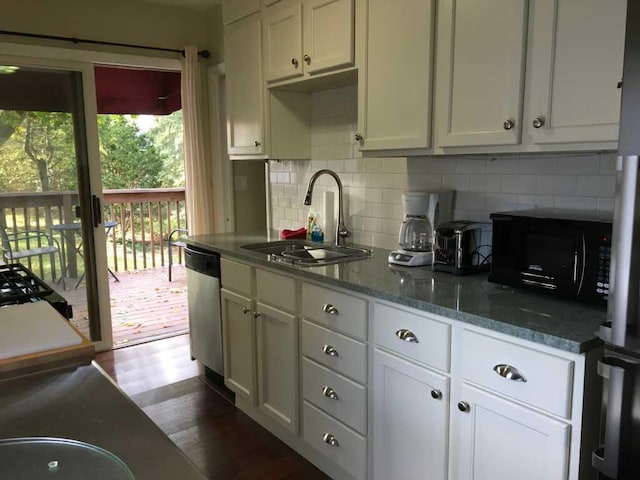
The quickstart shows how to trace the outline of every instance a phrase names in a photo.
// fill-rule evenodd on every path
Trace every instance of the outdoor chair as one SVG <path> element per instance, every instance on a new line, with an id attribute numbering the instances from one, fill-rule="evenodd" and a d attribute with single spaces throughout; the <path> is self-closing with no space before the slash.
<path id="1" fill-rule="evenodd" d="M 22 259 L 33 257 L 41 257 L 44 255 L 50 255 L 52 279 L 55 281 L 55 272 L 54 257 L 57 253 L 61 268 L 61 277 L 63 289 L 66 289 L 65 280 L 65 269 L 62 257 L 61 250 L 57 241 L 53 236 L 45 232 L 37 230 L 30 230 L 14 233 L 7 233 L 4 225 L 0 224 L 0 230 L 2 258 L 5 263 L 21 263 Z"/>
<path id="2" fill-rule="evenodd" d="M 172 280 L 172 247 L 176 246 L 180 248 L 186 248 L 186 238 L 185 238 L 188 234 L 188 229 L 180 228 L 172 230 L 168 238 L 168 276 L 170 283 Z M 174 239 L 174 234 L 178 234 L 178 236 Z"/>

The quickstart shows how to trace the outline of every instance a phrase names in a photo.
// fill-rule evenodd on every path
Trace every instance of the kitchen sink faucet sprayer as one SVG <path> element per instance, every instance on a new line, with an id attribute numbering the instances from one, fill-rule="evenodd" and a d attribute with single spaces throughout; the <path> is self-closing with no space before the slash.
<path id="1" fill-rule="evenodd" d="M 337 183 L 339 200 L 338 207 L 338 223 L 335 235 L 335 241 L 336 247 L 345 241 L 340 239 L 348 237 L 352 234 L 347 228 L 344 223 L 343 192 L 343 188 L 342 183 L 338 175 L 334 171 L 327 169 L 321 169 L 314 173 L 310 179 L 304 201 L 304 205 L 311 205 L 312 201 L 312 196 L 314 185 L 319 176 L 323 174 L 327 174 L 333 177 Z"/>

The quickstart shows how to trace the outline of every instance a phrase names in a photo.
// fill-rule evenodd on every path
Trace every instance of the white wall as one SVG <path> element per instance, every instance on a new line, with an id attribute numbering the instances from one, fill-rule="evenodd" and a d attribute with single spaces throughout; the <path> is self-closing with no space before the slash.
<path id="1" fill-rule="evenodd" d="M 196 45 L 200 48 L 214 48 L 209 42 L 217 42 L 218 35 L 212 32 L 217 24 L 219 15 L 200 12 L 192 9 L 181 8 L 129 0 L 1 0 L 2 8 L 0 16 L 0 30 L 4 30 L 51 35 L 76 37 L 97 40 L 137 44 L 174 49 L 181 49 L 186 45 Z M 69 48 L 73 44 L 56 41 L 28 40 L 2 35 L 0 41 L 34 43 Z M 107 47 L 106 51 L 112 51 L 155 56 L 164 55 L 156 52 Z M 93 50 L 105 50 L 104 47 L 93 45 L 79 45 L 75 47 Z M 214 50 L 214 56 L 218 56 L 218 52 Z"/>
<path id="2" fill-rule="evenodd" d="M 457 219 L 489 221 L 489 214 L 494 211 L 531 207 L 550 207 L 613 211 L 615 153 L 560 154 L 539 156 L 521 155 L 397 158 L 362 158 L 354 143 L 357 119 L 356 86 L 350 86 L 314 93 L 312 97 L 312 159 L 307 161 L 271 162 L 272 214 L 272 229 L 304 227 L 308 208 L 302 204 L 309 178 L 317 169 L 328 168 L 338 172 L 345 187 L 346 224 L 353 232 L 353 242 L 391 249 L 397 245 L 397 236 L 402 218 L 401 195 L 404 190 L 455 190 L 457 194 L 455 215 Z M 322 212 L 322 189 L 336 190 L 334 180 L 328 176 L 319 178 L 312 208 Z"/>

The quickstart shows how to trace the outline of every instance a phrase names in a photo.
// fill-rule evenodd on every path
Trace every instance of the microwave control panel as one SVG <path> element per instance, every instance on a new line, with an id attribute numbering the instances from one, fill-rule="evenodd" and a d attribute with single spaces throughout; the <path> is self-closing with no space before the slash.
<path id="1" fill-rule="evenodd" d="M 609 288 L 609 279 L 611 255 L 611 246 L 610 243 L 606 245 L 600 245 L 598 249 L 598 265 L 596 285 L 596 293 L 605 300 L 608 300 Z"/>

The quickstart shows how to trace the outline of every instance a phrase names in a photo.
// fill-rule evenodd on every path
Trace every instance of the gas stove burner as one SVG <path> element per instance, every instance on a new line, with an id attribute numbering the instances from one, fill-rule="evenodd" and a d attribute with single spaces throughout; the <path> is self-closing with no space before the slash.
<path id="1" fill-rule="evenodd" d="M 53 290 L 41 280 L 26 267 L 21 264 L 6 264 L 0 266 L 0 306 L 40 301 L 53 294 Z"/>

